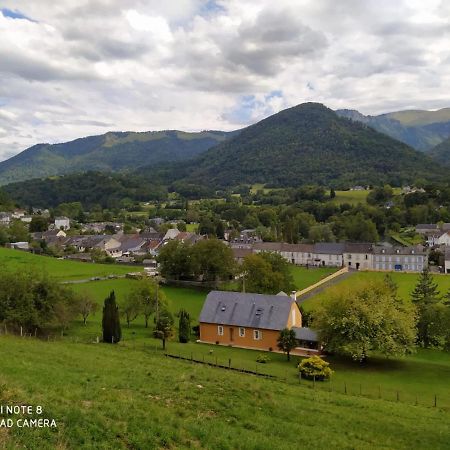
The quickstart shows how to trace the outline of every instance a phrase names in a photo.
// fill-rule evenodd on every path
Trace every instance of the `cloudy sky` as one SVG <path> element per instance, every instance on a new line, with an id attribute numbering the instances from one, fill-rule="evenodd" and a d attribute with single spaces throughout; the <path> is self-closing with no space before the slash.
<path id="1" fill-rule="evenodd" d="M 109 130 L 210 129 L 230 130 L 243 127 L 284 108 L 307 101 L 321 102 L 332 108 L 352 108 L 371 114 L 410 108 L 433 109 L 450 106 L 450 2 L 443 0 L 222 0 L 57 0 L 0 0 L 0 159 L 5 159 L 38 142 L 61 142 L 92 134 L 101 134 Z"/>

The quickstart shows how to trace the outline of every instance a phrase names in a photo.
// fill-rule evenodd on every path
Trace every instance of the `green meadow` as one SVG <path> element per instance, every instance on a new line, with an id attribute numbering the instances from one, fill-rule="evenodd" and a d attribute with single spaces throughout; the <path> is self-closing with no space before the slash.
<path id="1" fill-rule="evenodd" d="M 390 275 L 398 287 L 398 293 L 400 297 L 406 301 L 409 301 L 412 292 L 418 280 L 419 274 L 390 272 Z M 340 282 L 337 286 L 350 287 L 356 283 L 363 282 L 368 282 L 378 280 L 383 280 L 386 275 L 386 272 L 358 272 Z M 433 276 L 434 280 L 437 284 L 441 294 L 447 293 L 450 289 L 450 277 L 443 274 L 437 274 Z M 320 303 L 320 301 L 328 296 L 332 287 L 331 287 L 310 298 L 303 303 L 303 306 L 309 309 L 314 308 L 314 304 Z"/>
<path id="2" fill-rule="evenodd" d="M 61 260 L 51 257 L 35 255 L 27 252 L 0 247 L 0 268 L 3 266 L 15 270 L 32 269 L 40 271 L 44 271 L 56 279 L 63 281 L 79 280 L 88 279 L 92 277 L 105 277 L 109 275 L 124 275 L 129 272 L 134 271 L 142 271 L 140 267 L 123 266 L 112 264 L 103 264 L 89 263 L 66 260 Z"/>
<path id="3" fill-rule="evenodd" d="M 169 358 L 150 346 L 137 348 L 125 342 L 118 345 L 70 343 L 66 341 L 52 342 L 2 336 L 0 340 L 0 351 L 3 356 L 0 371 L 0 403 L 43 405 L 43 417 L 57 420 L 57 428 L 0 428 L 0 446 L 6 449 L 146 449 L 175 448 L 232 449 L 286 449 L 299 448 L 322 449 L 332 448 L 341 449 L 448 449 L 450 413 L 440 408 L 368 398 L 328 390 L 324 388 L 314 390 L 311 386 L 273 380 Z"/>
<path id="4" fill-rule="evenodd" d="M 193 325 L 197 324 L 207 291 L 203 290 L 165 286 L 161 287 L 175 320 L 174 336 L 167 344 L 167 353 L 184 359 L 165 357 L 160 341 L 152 337 L 153 317 L 147 329 L 140 315 L 128 328 L 122 318 L 123 340 L 117 345 L 95 343 L 101 335 L 101 305 L 111 290 L 115 291 L 119 307 L 137 281 L 132 279 L 120 278 L 69 285 L 74 291 L 88 293 L 100 307 L 84 326 L 81 319 L 75 320 L 62 338 L 57 332 L 45 340 L 0 335 L 0 404 L 9 403 L 43 405 L 45 417 L 57 419 L 58 429 L 0 429 L 0 449 L 44 449 L 217 448 L 221 449 L 310 448 L 351 448 L 366 449 L 383 448 L 446 449 L 450 440 L 450 354 L 433 350 L 422 350 L 403 358 L 371 358 L 364 366 L 342 358 L 327 357 L 334 372 L 330 382 L 316 383 L 297 379 L 298 357 L 292 356 L 290 363 L 282 353 L 268 353 L 270 360 L 267 364 L 256 363 L 258 351 L 197 343 L 193 340 L 185 345 L 177 342 L 177 313 L 182 307 L 190 313 Z M 99 271 L 130 268 L 71 262 L 31 255 L 17 251 L 0 249 L 0 259 L 4 265 L 20 269 L 28 264 L 45 271 L 61 280 L 81 279 L 101 275 Z M 291 267 L 296 287 L 301 289 L 333 273 L 334 269 L 311 269 Z M 393 273 L 392 278 L 398 284 L 401 297 L 407 300 L 417 280 L 417 274 Z M 384 273 L 359 272 L 341 282 L 349 286 L 358 281 L 382 278 Z M 275 377 L 270 379 L 214 367 L 216 364 Z M 450 277 L 435 276 L 442 292 L 450 288 Z M 327 289 L 305 303 L 311 309 L 327 295 Z"/>

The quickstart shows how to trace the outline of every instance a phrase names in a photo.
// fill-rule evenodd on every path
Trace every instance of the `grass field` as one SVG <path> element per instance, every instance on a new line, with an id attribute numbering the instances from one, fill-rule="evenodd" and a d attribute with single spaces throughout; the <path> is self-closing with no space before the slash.
<path id="1" fill-rule="evenodd" d="M 342 204 L 347 203 L 352 205 L 356 205 L 359 203 L 366 203 L 366 199 L 370 191 L 366 190 L 357 191 L 357 190 L 349 191 L 336 191 L 336 197 L 330 201 L 336 204 Z"/>
<path id="2" fill-rule="evenodd" d="M 59 260 L 53 257 L 41 256 L 22 251 L 0 247 L 0 267 L 4 266 L 14 270 L 19 270 L 27 268 L 35 269 L 40 271 L 42 270 L 59 280 L 77 280 L 88 279 L 95 276 L 104 277 L 112 274 L 119 275 L 123 275 L 131 271 L 136 272 L 142 269 L 138 267 L 123 266 L 112 264 L 99 264 L 65 260 Z"/>
<path id="3" fill-rule="evenodd" d="M 392 272 L 390 274 L 396 285 L 397 283 L 399 296 L 405 300 L 409 300 L 412 292 L 418 280 L 419 274 L 401 273 Z M 338 286 L 347 286 L 349 287 L 359 282 L 375 280 L 383 280 L 387 273 L 379 272 L 360 272 L 354 274 L 348 278 L 344 279 Z M 440 275 L 438 274 L 433 276 L 434 279 L 442 295 L 450 290 L 450 277 L 444 274 Z M 318 303 L 329 295 L 329 289 L 334 289 L 331 287 L 323 291 L 307 300 L 302 305 L 308 309 L 315 307 L 314 304 Z"/>
<path id="4" fill-rule="evenodd" d="M 0 403 L 42 405 L 45 418 L 54 418 L 59 426 L 55 429 L 0 428 L 0 447 L 7 449 L 139 449 L 170 448 L 245 449 L 290 449 L 294 448 L 317 449 L 336 448 L 379 449 L 448 449 L 450 416 L 445 410 L 365 398 L 312 389 L 308 386 L 275 381 L 170 359 L 150 347 L 134 348 L 125 342 L 115 346 L 104 344 L 74 344 L 66 342 L 42 342 L 32 339 L 0 337 L 0 351 L 4 356 L 0 369 Z"/>
<path id="5" fill-rule="evenodd" d="M 308 269 L 305 267 L 290 265 L 290 270 L 294 280 L 295 287 L 298 291 L 316 283 L 322 279 L 332 274 L 338 270 L 337 268 L 312 268 Z"/>

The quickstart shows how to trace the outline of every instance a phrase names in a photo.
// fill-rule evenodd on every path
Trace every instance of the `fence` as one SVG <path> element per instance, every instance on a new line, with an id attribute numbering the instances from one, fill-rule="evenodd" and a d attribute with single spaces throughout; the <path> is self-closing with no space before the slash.
<path id="1" fill-rule="evenodd" d="M 374 383 L 360 383 L 345 381 L 337 381 L 333 377 L 328 381 L 305 380 L 294 375 L 288 375 L 286 370 L 282 370 L 271 363 L 264 364 L 246 360 L 220 357 L 212 353 L 196 355 L 192 352 L 182 353 L 175 353 L 163 352 L 160 343 L 155 344 L 137 337 L 122 340 L 118 348 L 125 350 L 129 349 L 146 352 L 162 354 L 168 359 L 175 360 L 186 363 L 199 364 L 215 369 L 236 372 L 298 386 L 302 389 L 307 389 L 315 392 L 330 393 L 336 393 L 356 397 L 402 403 L 417 406 L 431 407 L 443 410 L 450 411 L 450 395 L 415 393 Z M 41 341 L 51 343 L 60 342 L 89 345 L 101 344 L 101 335 L 91 335 L 71 337 L 54 334 L 38 337 Z M 2 327 L 0 331 L 0 335 L 6 334 L 20 336 L 20 333 L 13 333 Z M 23 339 L 36 339 L 33 333 L 22 334 Z"/>

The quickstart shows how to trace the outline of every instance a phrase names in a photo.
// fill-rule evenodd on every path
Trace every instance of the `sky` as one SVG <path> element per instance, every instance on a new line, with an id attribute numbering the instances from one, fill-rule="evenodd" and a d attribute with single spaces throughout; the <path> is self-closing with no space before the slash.
<path id="1" fill-rule="evenodd" d="M 320 102 L 333 109 L 350 108 L 369 114 L 408 109 L 437 109 L 450 106 L 450 2 L 443 0 L 203 0 L 0 0 L 0 160 L 6 159 L 37 143 L 55 143 L 114 130 L 142 131 L 168 129 L 198 131 L 207 129 L 230 130 L 241 128 L 288 107 L 308 101 Z"/>

